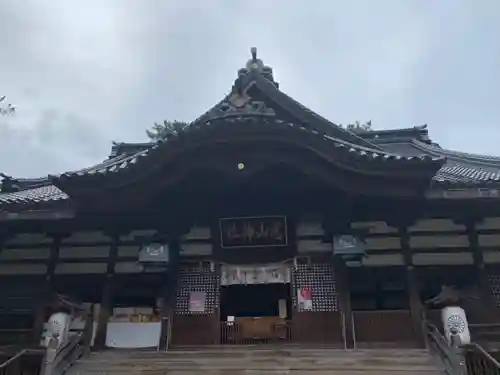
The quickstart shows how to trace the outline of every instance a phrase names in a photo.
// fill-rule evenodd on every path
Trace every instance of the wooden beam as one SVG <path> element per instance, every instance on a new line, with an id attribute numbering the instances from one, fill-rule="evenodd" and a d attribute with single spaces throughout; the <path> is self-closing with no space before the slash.
<path id="1" fill-rule="evenodd" d="M 454 189 L 443 187 L 445 188 L 439 188 L 433 187 L 426 192 L 426 197 L 429 199 L 475 199 L 482 198 L 495 199 L 497 200 L 500 196 L 500 188 L 470 188 Z"/>
<path id="2" fill-rule="evenodd" d="M 410 235 L 408 231 L 408 225 L 399 226 L 399 232 L 404 262 L 406 269 L 406 282 L 408 295 L 409 299 L 411 320 L 412 320 L 413 328 L 418 345 L 424 347 L 424 339 L 422 329 L 422 311 L 423 313 L 422 304 L 420 298 L 420 290 L 415 268 L 413 264 L 413 254 L 410 245 Z"/>
<path id="3" fill-rule="evenodd" d="M 75 213 L 71 210 L 35 210 L 37 211 L 15 212 L 0 212 L 0 221 L 28 220 L 50 220 L 71 219 L 75 217 Z"/>

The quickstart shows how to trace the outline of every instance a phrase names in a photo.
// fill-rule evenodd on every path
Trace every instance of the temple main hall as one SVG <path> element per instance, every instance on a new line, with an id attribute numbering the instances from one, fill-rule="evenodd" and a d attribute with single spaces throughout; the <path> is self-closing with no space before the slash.
<path id="1" fill-rule="evenodd" d="M 251 58 L 228 85 L 229 93 L 195 120 L 158 143 L 115 143 L 99 164 L 60 174 L 33 178 L 3 175 L 0 196 L 0 338 L 3 343 L 44 343 L 47 320 L 54 310 L 54 296 L 71 296 L 84 304 L 93 318 L 93 349 L 299 343 L 343 347 L 422 347 L 422 316 L 441 326 L 440 311 L 425 302 L 439 294 L 445 285 L 475 295 L 474 303 L 464 306 L 470 323 L 496 323 L 500 298 L 500 158 L 449 150 L 440 146 L 426 126 L 358 132 L 347 130 L 300 104 L 281 90 L 272 72 L 253 49 Z M 74 319 L 71 329 L 78 332 L 84 322 Z"/>

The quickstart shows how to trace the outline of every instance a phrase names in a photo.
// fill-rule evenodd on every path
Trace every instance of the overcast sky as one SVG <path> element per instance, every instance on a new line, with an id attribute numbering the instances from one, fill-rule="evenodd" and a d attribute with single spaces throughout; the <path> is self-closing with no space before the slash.
<path id="1" fill-rule="evenodd" d="M 500 154 L 500 0 L 272 0 L 156 0 L 0 0 L 0 96 L 5 95 L 17 108 L 17 115 L 0 119 L 0 171 L 17 176 L 42 176 L 88 166 L 107 158 L 112 141 L 140 142 L 146 140 L 145 129 L 164 119 L 192 120 L 216 103 L 229 91 L 238 71 L 248 60 L 250 47 L 257 46 L 260 59 L 272 67 L 282 90 L 313 110 L 337 123 L 372 120 L 375 129 L 407 127 L 427 123 L 432 137 L 444 147 L 477 153 Z"/>

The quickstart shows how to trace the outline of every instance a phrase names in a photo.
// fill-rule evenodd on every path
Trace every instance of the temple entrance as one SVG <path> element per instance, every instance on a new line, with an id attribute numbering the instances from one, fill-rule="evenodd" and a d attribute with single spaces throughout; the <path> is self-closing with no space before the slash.
<path id="1" fill-rule="evenodd" d="M 250 285 L 233 285 L 221 287 L 220 302 L 220 316 L 222 321 L 228 321 L 228 317 L 240 318 L 243 317 L 279 317 L 285 319 L 290 319 L 291 303 L 290 284 L 252 284 Z"/>
<path id="2" fill-rule="evenodd" d="M 290 340 L 290 330 L 289 323 L 291 318 L 292 298 L 290 278 L 290 269 L 283 265 L 268 265 L 264 266 L 227 266 L 223 269 L 220 296 L 220 340 L 222 344 L 246 344 L 273 343 Z"/>

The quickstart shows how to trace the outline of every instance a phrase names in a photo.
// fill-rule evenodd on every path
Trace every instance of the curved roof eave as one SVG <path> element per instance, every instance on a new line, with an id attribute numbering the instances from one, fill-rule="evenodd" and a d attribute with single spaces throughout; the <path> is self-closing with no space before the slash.
<path id="1" fill-rule="evenodd" d="M 413 140 L 412 142 L 415 147 L 429 154 L 435 155 L 441 157 L 445 157 L 453 161 L 475 164 L 479 166 L 490 167 L 498 168 L 500 172 L 500 157 L 496 156 L 492 156 L 469 153 L 445 149 L 434 145 L 421 142 L 417 140 Z"/>

